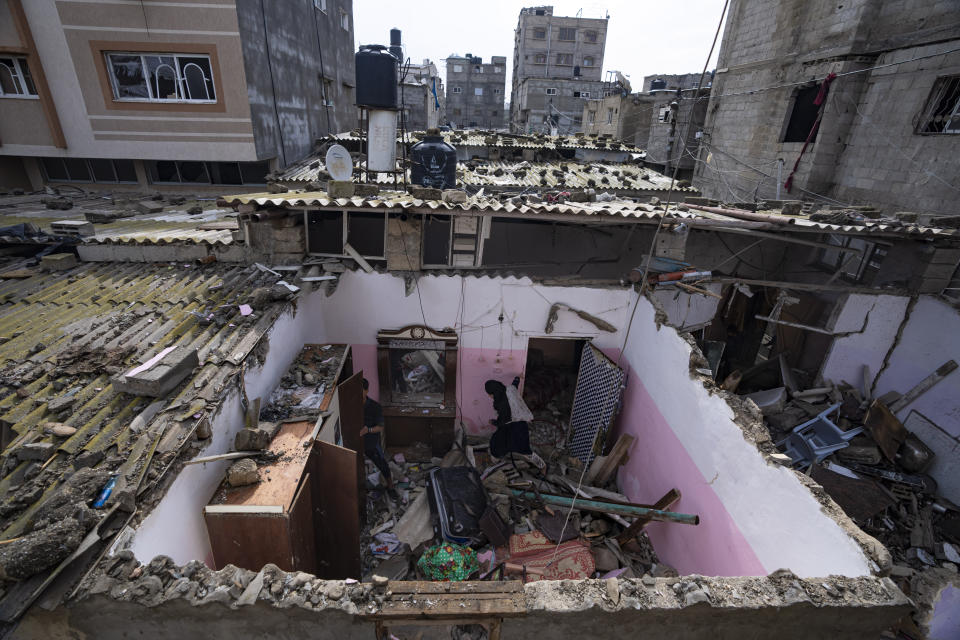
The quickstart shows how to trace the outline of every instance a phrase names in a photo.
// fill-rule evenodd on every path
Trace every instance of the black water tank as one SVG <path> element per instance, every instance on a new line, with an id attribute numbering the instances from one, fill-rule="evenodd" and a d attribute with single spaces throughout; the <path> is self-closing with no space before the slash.
<path id="1" fill-rule="evenodd" d="M 666 81 L 662 79 L 656 79 L 651 82 L 650 91 L 666 89 L 667 85 Z"/>
<path id="2" fill-rule="evenodd" d="M 411 182 L 426 187 L 445 189 L 456 188 L 456 174 L 457 154 L 456 149 L 445 141 L 436 129 L 428 131 L 427 135 L 411 148 Z"/>
<path id="3" fill-rule="evenodd" d="M 383 45 L 362 45 L 355 55 L 356 73 L 356 104 L 363 107 L 386 109 L 396 109 L 398 104 L 398 60 Z"/>

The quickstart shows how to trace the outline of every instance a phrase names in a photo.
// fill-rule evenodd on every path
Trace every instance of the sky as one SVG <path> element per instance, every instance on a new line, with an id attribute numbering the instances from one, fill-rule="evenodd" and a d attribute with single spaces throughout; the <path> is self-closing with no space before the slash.
<path id="1" fill-rule="evenodd" d="M 441 76 L 445 76 L 445 58 L 452 54 L 481 56 L 486 63 L 491 56 L 507 56 L 507 94 L 511 81 L 514 33 L 521 7 L 547 5 L 546 1 L 518 2 L 503 0 L 454 0 L 398 2 L 394 0 L 353 0 L 355 44 L 389 44 L 389 29 L 400 28 L 406 55 L 419 64 L 426 57 L 437 63 Z M 601 18 L 610 15 L 603 69 L 620 71 L 630 78 L 635 91 L 639 90 L 644 75 L 701 72 L 723 7 L 723 0 L 675 0 L 666 2 L 649 0 L 614 0 L 607 2 L 553 2 L 554 15 L 575 16 L 581 9 L 583 18 Z M 719 40 L 708 68 L 713 69 L 719 47 Z"/>

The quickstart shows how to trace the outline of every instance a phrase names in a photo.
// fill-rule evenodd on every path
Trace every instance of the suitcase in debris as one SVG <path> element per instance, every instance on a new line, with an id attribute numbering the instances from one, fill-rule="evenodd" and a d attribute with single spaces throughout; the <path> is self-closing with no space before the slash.
<path id="1" fill-rule="evenodd" d="M 434 469 L 429 473 L 429 488 L 428 493 L 431 510 L 436 519 L 435 529 L 444 539 L 457 544 L 468 545 L 482 541 L 483 536 L 480 525 L 480 521 L 486 509 L 487 503 L 486 494 L 481 480 L 475 468 L 466 466 Z"/>

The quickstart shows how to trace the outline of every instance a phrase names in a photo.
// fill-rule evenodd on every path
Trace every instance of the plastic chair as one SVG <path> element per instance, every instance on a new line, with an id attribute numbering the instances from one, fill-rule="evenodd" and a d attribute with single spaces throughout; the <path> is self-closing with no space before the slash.
<path id="1" fill-rule="evenodd" d="M 840 407 L 839 403 L 833 405 L 810 420 L 795 427 L 791 433 L 777 444 L 793 461 L 793 466 L 807 466 L 819 462 L 834 452 L 849 446 L 849 440 L 863 432 L 863 427 L 858 427 L 845 432 L 827 417 Z"/>

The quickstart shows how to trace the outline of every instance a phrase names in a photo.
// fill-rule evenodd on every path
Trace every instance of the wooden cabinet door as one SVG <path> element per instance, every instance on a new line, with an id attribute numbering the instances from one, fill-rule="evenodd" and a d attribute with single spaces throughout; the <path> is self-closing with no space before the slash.
<path id="1" fill-rule="evenodd" d="M 311 494 L 317 563 L 317 576 L 326 579 L 361 578 L 360 539 L 360 492 L 357 477 L 358 458 L 363 455 L 353 450 L 316 440 L 311 454 L 310 473 L 312 479 Z"/>

